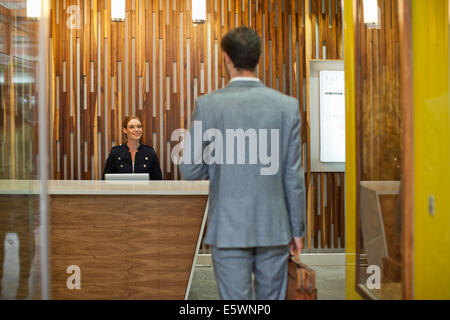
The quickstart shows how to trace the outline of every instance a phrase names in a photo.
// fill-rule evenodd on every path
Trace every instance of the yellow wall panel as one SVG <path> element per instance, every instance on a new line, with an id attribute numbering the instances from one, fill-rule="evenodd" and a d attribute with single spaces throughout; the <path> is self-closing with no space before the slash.
<path id="1" fill-rule="evenodd" d="M 448 2 L 441 0 L 424 1 L 420 0 L 414 0 L 413 5 L 412 21 L 413 25 L 414 94 L 414 249 L 414 299 L 450 299 L 450 157 L 450 120 L 448 66 L 449 68 L 448 43 Z M 433 215 L 429 213 L 429 196 L 434 198 L 435 206 Z"/>
<path id="2" fill-rule="evenodd" d="M 356 266 L 356 203 L 356 136 L 355 103 L 355 36 L 353 6 L 353 0 L 344 0 L 344 49 L 346 92 L 346 172 L 345 176 L 346 186 L 345 212 L 346 214 L 345 229 L 347 230 L 346 235 L 346 295 L 347 299 L 361 299 L 355 290 Z"/>

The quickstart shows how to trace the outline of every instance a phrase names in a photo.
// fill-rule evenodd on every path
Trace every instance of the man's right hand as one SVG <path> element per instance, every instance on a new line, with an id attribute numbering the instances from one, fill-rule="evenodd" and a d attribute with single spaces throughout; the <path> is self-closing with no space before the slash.
<path id="1" fill-rule="evenodd" d="M 293 237 L 289 245 L 290 253 L 291 256 L 294 256 L 295 260 L 299 260 L 300 255 L 303 247 L 303 237 Z"/>

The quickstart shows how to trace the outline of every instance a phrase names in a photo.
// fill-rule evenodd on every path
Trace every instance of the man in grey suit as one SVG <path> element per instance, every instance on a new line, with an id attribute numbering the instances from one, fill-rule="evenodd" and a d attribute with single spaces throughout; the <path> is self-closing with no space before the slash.
<path id="1" fill-rule="evenodd" d="M 221 299 L 252 299 L 252 272 L 254 275 L 256 299 L 285 299 L 287 283 L 287 265 L 289 253 L 296 255 L 301 253 L 304 228 L 305 204 L 304 174 L 301 164 L 300 114 L 297 100 L 264 86 L 254 74 L 260 57 L 260 39 L 256 32 L 246 27 L 230 30 L 223 38 L 221 44 L 224 54 L 224 61 L 231 80 L 227 87 L 196 99 L 193 125 L 184 141 L 183 159 L 180 168 L 183 178 L 189 180 L 210 179 L 208 225 L 205 243 L 211 245 L 215 275 Z"/>

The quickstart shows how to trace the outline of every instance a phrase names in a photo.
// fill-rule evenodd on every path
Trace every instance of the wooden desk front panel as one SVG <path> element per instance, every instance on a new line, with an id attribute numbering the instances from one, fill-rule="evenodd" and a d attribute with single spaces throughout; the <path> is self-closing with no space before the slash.
<path id="1" fill-rule="evenodd" d="M 206 204 L 208 196 L 162 196 L 128 195 L 112 196 L 66 195 L 58 196 L 52 195 L 51 200 L 51 237 L 52 299 L 184 299 Z M 77 265 L 81 270 L 81 289 L 68 290 L 66 283 L 71 274 L 65 273 L 69 265 Z"/>

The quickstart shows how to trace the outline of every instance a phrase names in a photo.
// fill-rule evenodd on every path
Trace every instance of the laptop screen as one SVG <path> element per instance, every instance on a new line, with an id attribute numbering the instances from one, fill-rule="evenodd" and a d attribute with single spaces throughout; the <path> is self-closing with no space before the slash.
<path id="1" fill-rule="evenodd" d="M 121 173 L 117 174 L 105 174 L 105 180 L 149 180 L 149 173 L 133 173 L 135 174 L 129 173 Z"/>

